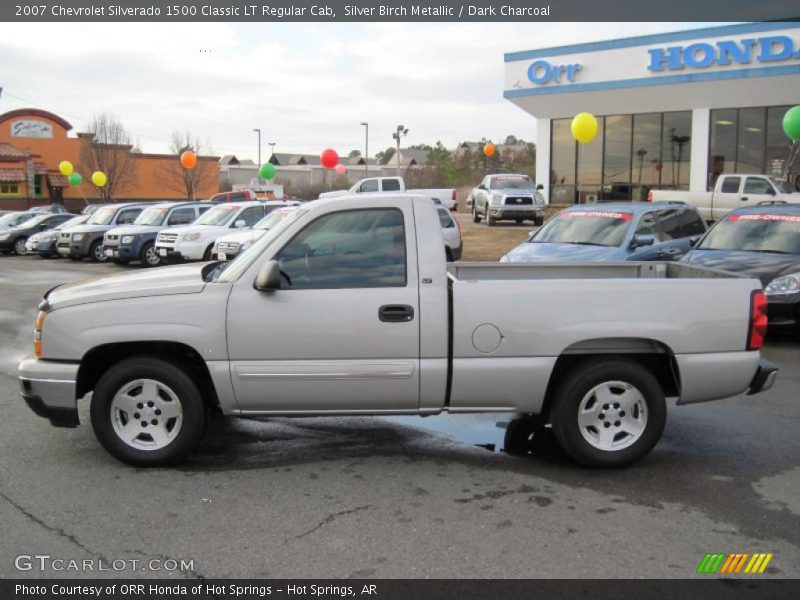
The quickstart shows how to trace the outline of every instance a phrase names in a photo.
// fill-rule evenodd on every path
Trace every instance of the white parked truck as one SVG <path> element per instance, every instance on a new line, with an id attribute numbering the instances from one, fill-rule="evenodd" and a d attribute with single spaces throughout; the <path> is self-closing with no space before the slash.
<path id="1" fill-rule="evenodd" d="M 800 203 L 800 192 L 793 191 L 787 183 L 772 176 L 755 174 L 722 174 L 718 178 L 712 192 L 695 192 L 671 190 L 652 190 L 648 195 L 648 201 L 681 201 L 696 206 L 702 217 L 707 221 L 717 220 L 731 210 L 747 206 L 753 206 L 763 202 L 773 202 Z"/>
<path id="2" fill-rule="evenodd" d="M 426 197 L 399 193 L 348 196 L 307 203 L 260 237 L 232 262 L 182 265 L 92 279 L 56 287 L 44 296 L 34 327 L 34 353 L 18 366 L 22 396 L 34 412 L 59 426 L 78 426 L 78 400 L 91 394 L 89 413 L 95 434 L 106 450 L 122 461 L 143 467 L 177 462 L 198 446 L 211 406 L 230 416 L 366 415 L 507 412 L 527 415 L 525 437 L 550 424 L 557 441 L 574 460 L 593 466 L 623 466 L 644 457 L 659 440 L 665 423 L 668 396 L 685 405 L 770 388 L 778 368 L 759 357 L 766 329 L 766 302 L 758 279 L 671 263 L 447 264 L 440 223 L 434 203 Z M 548 319 L 529 307 L 548 305 Z"/>
<path id="3" fill-rule="evenodd" d="M 407 189 L 403 177 L 372 177 L 359 180 L 348 190 L 325 192 L 320 194 L 319 199 L 363 193 L 391 193 L 406 192 L 428 197 L 452 211 L 457 211 L 457 197 L 455 188 L 431 189 Z"/>

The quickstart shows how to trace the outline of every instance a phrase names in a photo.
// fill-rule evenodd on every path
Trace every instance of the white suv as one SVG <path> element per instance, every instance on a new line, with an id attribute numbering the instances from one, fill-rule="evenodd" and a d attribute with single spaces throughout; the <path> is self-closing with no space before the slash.
<path id="1" fill-rule="evenodd" d="M 161 259 L 168 262 L 211 260 L 214 243 L 218 237 L 235 229 L 248 229 L 264 217 L 266 210 L 265 202 L 256 201 L 246 202 L 235 202 L 218 205 L 208 211 L 190 225 L 173 227 L 162 230 L 156 240 L 156 252 Z"/>

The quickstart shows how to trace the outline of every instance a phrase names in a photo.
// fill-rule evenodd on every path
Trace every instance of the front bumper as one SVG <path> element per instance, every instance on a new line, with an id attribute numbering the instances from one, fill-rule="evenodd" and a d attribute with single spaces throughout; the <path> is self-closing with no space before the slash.
<path id="1" fill-rule="evenodd" d="M 13 248 L 13 243 L 11 239 L 7 239 L 5 240 L 0 240 L 0 251 L 11 251 Z"/>
<path id="2" fill-rule="evenodd" d="M 57 250 L 58 255 L 64 257 L 85 258 L 89 253 L 89 241 L 82 241 L 78 242 L 71 242 L 68 246 L 61 244 L 58 245 Z"/>
<path id="3" fill-rule="evenodd" d="M 37 253 L 42 256 L 51 256 L 56 254 L 56 240 L 48 240 L 33 242 L 29 242 L 30 247 L 26 244 L 29 251 Z"/>
<path id="4" fill-rule="evenodd" d="M 51 424 L 57 427 L 75 427 L 79 425 L 77 409 L 76 384 L 79 364 L 41 360 L 31 357 L 26 357 L 18 367 L 19 377 L 22 397 L 34 413 L 50 420 Z"/>
<path id="5" fill-rule="evenodd" d="M 170 246 L 156 244 L 157 254 L 162 258 L 171 262 L 176 261 L 198 261 L 203 260 L 208 243 L 204 241 L 190 242 L 181 242 L 170 247 Z M 166 250 L 166 255 L 161 252 Z"/>
<path id="6" fill-rule="evenodd" d="M 526 219 L 543 218 L 545 213 L 545 207 L 537 205 L 520 206 L 508 205 L 502 205 L 494 206 L 490 205 L 489 211 L 490 216 L 497 219 Z"/>
<path id="7" fill-rule="evenodd" d="M 770 389 L 774 384 L 779 368 L 777 365 L 765 359 L 761 359 L 758 368 L 747 392 L 747 395 L 753 395 Z"/>
<path id="8" fill-rule="evenodd" d="M 136 246 L 132 245 L 121 245 L 104 245 L 104 252 L 107 257 L 116 260 L 136 260 L 140 257 Z"/>

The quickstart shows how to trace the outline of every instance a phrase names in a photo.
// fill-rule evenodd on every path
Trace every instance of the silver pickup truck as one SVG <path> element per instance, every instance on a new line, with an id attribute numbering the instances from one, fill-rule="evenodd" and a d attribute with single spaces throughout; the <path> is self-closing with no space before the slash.
<path id="1" fill-rule="evenodd" d="M 58 426 L 78 426 L 77 400 L 91 393 L 90 415 L 94 432 L 104 447 L 118 459 L 141 467 L 181 461 L 200 441 L 210 409 L 218 407 L 224 415 L 371 415 L 506 411 L 528 415 L 531 433 L 549 425 L 566 452 L 581 464 L 614 467 L 628 464 L 646 455 L 660 438 L 666 417 L 666 396 L 685 404 L 762 391 L 772 385 L 777 368 L 759 357 L 766 326 L 765 298 L 756 279 L 669 263 L 546 264 L 446 264 L 439 218 L 431 199 L 407 194 L 361 195 L 309 202 L 272 229 L 231 262 L 179 266 L 111 276 L 59 286 L 45 294 L 35 323 L 34 354 L 18 366 L 23 397 L 34 412 Z M 529 307 L 546 307 L 548 318 Z"/>

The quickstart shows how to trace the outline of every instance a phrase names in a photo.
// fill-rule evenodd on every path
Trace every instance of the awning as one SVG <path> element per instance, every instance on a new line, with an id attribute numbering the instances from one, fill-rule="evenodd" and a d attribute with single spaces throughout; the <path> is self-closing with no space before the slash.
<path id="1" fill-rule="evenodd" d="M 69 186 L 68 178 L 61 174 L 57 173 L 48 173 L 47 175 L 49 186 L 52 188 L 64 188 Z"/>
<path id="2" fill-rule="evenodd" d="M 26 177 L 23 169 L 0 169 L 0 182 L 21 182 L 26 181 Z"/>

